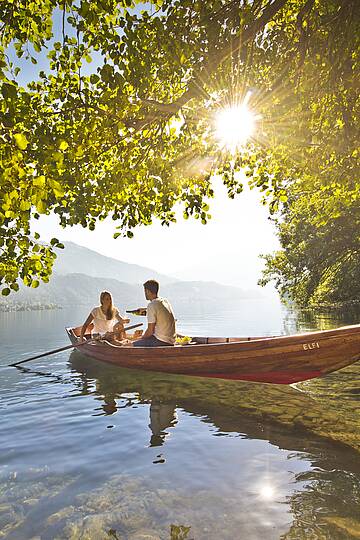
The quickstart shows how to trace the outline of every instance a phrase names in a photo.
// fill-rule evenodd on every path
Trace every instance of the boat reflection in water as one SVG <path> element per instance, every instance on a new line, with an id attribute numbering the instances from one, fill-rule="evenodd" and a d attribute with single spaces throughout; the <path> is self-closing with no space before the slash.
<path id="1" fill-rule="evenodd" d="M 275 432 L 281 427 L 297 437 L 303 436 L 306 441 L 309 437 L 309 433 L 340 443 L 344 447 L 349 446 L 360 451 L 360 437 L 346 436 L 347 428 L 353 433 L 353 425 L 349 423 L 344 415 L 339 414 L 339 407 L 333 411 L 311 396 L 315 395 L 317 386 L 312 386 L 307 393 L 290 386 L 232 381 L 226 381 L 127 369 L 103 363 L 83 355 L 76 350 L 71 353 L 69 361 L 71 368 L 80 375 L 74 383 L 79 385 L 81 394 L 94 394 L 101 397 L 103 414 L 113 414 L 123 408 L 130 407 L 137 402 L 150 404 L 150 428 L 154 436 L 158 437 L 164 429 L 175 426 L 177 421 L 175 412 L 178 407 L 190 413 L 204 417 L 204 421 L 212 422 L 217 425 L 226 423 L 225 431 L 230 432 L 249 433 L 250 437 L 264 439 L 264 432 L 268 432 L 266 427 L 269 423 L 272 428 L 268 439 L 271 444 Z M 226 425 L 235 421 L 238 426 Z M 345 369 L 342 376 L 348 375 Z"/>

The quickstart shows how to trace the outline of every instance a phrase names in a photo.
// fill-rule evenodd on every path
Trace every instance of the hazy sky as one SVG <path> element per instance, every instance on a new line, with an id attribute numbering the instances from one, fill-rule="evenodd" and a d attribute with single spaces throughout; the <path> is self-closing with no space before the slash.
<path id="1" fill-rule="evenodd" d="M 258 254 L 271 252 L 278 247 L 273 225 L 269 220 L 267 208 L 261 205 L 259 192 L 247 190 L 232 201 L 228 198 L 224 186 L 217 181 L 215 192 L 216 196 L 210 203 L 210 211 L 212 218 L 206 226 L 194 219 L 184 220 L 180 211 L 178 222 L 164 228 L 159 222 L 147 227 L 140 227 L 134 230 L 135 236 L 131 239 L 119 238 L 115 240 L 111 237 L 115 231 L 115 221 L 109 220 L 99 223 L 93 232 L 78 226 L 63 229 L 58 226 L 56 216 L 41 216 L 40 221 L 35 221 L 33 230 L 39 232 L 45 241 L 54 236 L 64 241 L 71 241 L 99 252 L 105 255 L 124 261 L 150 267 L 161 273 L 169 274 L 182 279 L 191 280 L 213 280 L 221 283 L 248 288 L 254 288 L 260 276 L 263 263 Z"/>

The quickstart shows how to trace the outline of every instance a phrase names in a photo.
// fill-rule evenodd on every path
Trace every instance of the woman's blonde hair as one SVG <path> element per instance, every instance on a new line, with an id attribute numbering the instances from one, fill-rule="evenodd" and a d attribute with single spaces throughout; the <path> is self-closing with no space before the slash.
<path id="1" fill-rule="evenodd" d="M 103 304 L 103 300 L 106 294 L 107 295 L 108 295 L 110 299 L 110 304 L 106 313 L 105 313 L 107 320 L 110 320 L 114 318 L 115 316 L 115 310 L 113 306 L 113 301 L 111 293 L 107 291 L 102 291 L 100 295 L 100 301 L 101 305 Z"/>

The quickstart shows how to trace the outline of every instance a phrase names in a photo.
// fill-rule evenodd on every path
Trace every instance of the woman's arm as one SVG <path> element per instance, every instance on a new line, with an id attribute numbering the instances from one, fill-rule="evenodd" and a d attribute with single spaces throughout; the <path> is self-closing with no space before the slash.
<path id="1" fill-rule="evenodd" d="M 130 322 L 130 318 L 123 318 L 120 314 L 118 309 L 114 318 L 118 321 L 114 324 L 113 329 L 114 336 L 121 340 L 126 338 L 126 333 L 124 329 L 124 324 Z"/>
<path id="2" fill-rule="evenodd" d="M 130 319 L 125 317 L 123 317 L 121 316 L 119 311 L 118 310 L 115 316 L 116 320 L 120 323 L 125 324 L 130 322 Z"/>
<path id="3" fill-rule="evenodd" d="M 80 341 L 83 342 L 84 340 L 84 335 L 86 330 L 88 326 L 92 321 L 94 318 L 92 314 L 93 313 L 90 313 L 83 325 L 81 329 L 80 336 Z"/>

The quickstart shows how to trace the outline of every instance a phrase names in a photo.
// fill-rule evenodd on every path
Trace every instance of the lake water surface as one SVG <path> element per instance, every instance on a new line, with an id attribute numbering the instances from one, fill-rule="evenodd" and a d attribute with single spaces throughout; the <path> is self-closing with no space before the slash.
<path id="1" fill-rule="evenodd" d="M 293 387 L 206 379 L 142 372 L 117 368 L 91 360 L 77 352 L 67 351 L 25 364 L 23 369 L 9 368 L 8 363 L 67 344 L 63 326 L 80 324 L 87 317 L 88 307 L 55 311 L 0 314 L 0 539 L 119 539 L 130 540 L 345 539 L 360 538 L 360 363 L 323 378 L 306 382 Z M 297 313 L 271 300 L 248 300 L 239 305 L 237 310 L 210 312 L 204 307 L 177 312 L 179 331 L 186 334 L 207 335 L 265 335 L 291 333 L 316 328 L 322 329 L 360 322 L 360 313 Z"/>

